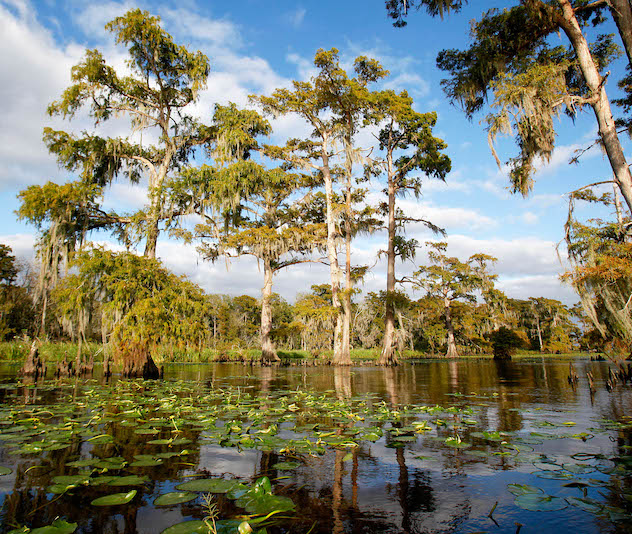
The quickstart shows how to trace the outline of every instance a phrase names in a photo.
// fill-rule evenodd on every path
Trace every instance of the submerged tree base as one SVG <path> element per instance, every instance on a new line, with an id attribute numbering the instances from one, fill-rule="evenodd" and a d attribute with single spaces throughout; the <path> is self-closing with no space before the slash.
<path id="1" fill-rule="evenodd" d="M 153 359 L 147 346 L 136 343 L 120 344 L 117 352 L 123 364 L 122 375 L 125 378 L 133 378 L 156 379 L 162 378 L 163 372 L 156 364 Z"/>
<path id="2" fill-rule="evenodd" d="M 39 378 L 44 378 L 46 374 L 46 366 L 39 355 L 39 350 L 35 341 L 34 341 L 31 347 L 30 352 L 22 368 L 20 369 L 19 374 L 26 377 L 33 378 L 35 381 Z"/>

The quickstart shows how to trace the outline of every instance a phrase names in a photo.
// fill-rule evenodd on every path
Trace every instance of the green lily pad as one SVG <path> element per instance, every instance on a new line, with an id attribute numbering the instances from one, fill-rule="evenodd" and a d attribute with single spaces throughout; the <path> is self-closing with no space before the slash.
<path id="1" fill-rule="evenodd" d="M 115 486 L 138 485 L 143 484 L 149 480 L 149 478 L 145 476 L 129 475 L 128 476 L 114 477 L 107 485 Z"/>
<path id="2" fill-rule="evenodd" d="M 590 473 L 595 471 L 595 467 L 587 465 L 573 464 L 564 464 L 563 468 L 567 471 L 574 474 L 585 474 Z"/>
<path id="3" fill-rule="evenodd" d="M 163 464 L 163 460 L 159 458 L 155 458 L 153 459 L 149 459 L 137 460 L 129 464 L 130 467 L 151 467 L 158 466 Z"/>
<path id="4" fill-rule="evenodd" d="M 573 478 L 572 474 L 561 471 L 537 471 L 531 474 L 536 474 L 537 478 L 552 480 L 568 480 Z"/>
<path id="5" fill-rule="evenodd" d="M 544 493 L 542 489 L 534 486 L 521 484 L 517 484 L 508 484 L 507 488 L 509 492 L 516 496 L 527 494 L 539 494 Z"/>
<path id="6" fill-rule="evenodd" d="M 127 493 L 117 493 L 97 498 L 92 501 L 90 505 L 97 506 L 110 506 L 126 504 L 130 502 L 137 494 L 137 490 L 132 490 Z"/>
<path id="7" fill-rule="evenodd" d="M 188 502 L 198 497 L 197 493 L 184 491 L 182 492 L 171 492 L 161 495 L 154 500 L 153 504 L 157 506 L 169 506 L 182 503 Z"/>
<path id="8" fill-rule="evenodd" d="M 33 529 L 29 531 L 29 534 L 70 534 L 74 533 L 77 528 L 77 523 L 69 523 L 61 519 L 57 519 L 50 525 Z"/>
<path id="9" fill-rule="evenodd" d="M 554 511 L 561 510 L 567 507 L 568 503 L 564 499 L 541 493 L 524 493 L 526 494 L 519 495 L 514 499 L 514 503 L 521 508 L 532 511 Z"/>
<path id="10" fill-rule="evenodd" d="M 294 503 L 290 498 L 282 496 L 278 496 L 270 494 L 264 494 L 265 495 L 253 497 L 249 500 L 243 501 L 243 497 L 237 500 L 236 504 L 243 507 L 250 514 L 266 515 L 272 512 L 282 512 L 294 510 Z"/>
<path id="11" fill-rule="evenodd" d="M 185 491 L 206 492 L 218 494 L 228 493 L 232 489 L 239 484 L 239 481 L 233 480 L 226 480 L 217 478 L 215 479 L 201 479 L 193 480 L 177 485 L 176 489 Z"/>
<path id="12" fill-rule="evenodd" d="M 7 467 L 1 466 L 0 467 L 0 476 L 7 475 L 11 473 L 12 473 L 12 469 Z"/>
<path id="13" fill-rule="evenodd" d="M 597 513 L 601 512 L 604 507 L 604 505 L 592 499 L 586 498 L 567 497 L 566 500 L 570 505 L 577 507 L 587 512 L 593 513 Z"/>
<path id="14" fill-rule="evenodd" d="M 285 461 L 287 462 L 279 462 L 272 465 L 272 469 L 282 470 L 293 470 L 299 467 L 301 463 L 297 462 Z"/>
<path id="15" fill-rule="evenodd" d="M 191 521 L 187 521 L 176 524 L 171 526 L 164 530 L 163 530 L 161 534 L 207 534 L 210 532 L 209 528 L 205 522 L 200 520 L 195 520 Z"/>
<path id="16" fill-rule="evenodd" d="M 75 485 L 87 484 L 89 481 L 89 475 L 82 474 L 80 475 L 65 475 L 57 476 L 53 477 L 52 482 L 56 484 L 71 485 Z"/>

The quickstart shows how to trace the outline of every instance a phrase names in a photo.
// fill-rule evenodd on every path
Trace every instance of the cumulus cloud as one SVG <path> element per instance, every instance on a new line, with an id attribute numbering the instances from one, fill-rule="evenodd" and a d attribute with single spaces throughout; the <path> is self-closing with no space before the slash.
<path id="1" fill-rule="evenodd" d="M 47 123 L 54 125 L 59 122 L 47 119 L 46 108 L 53 95 L 58 94 L 69 82 L 70 67 L 79 60 L 83 48 L 73 44 L 63 47 L 57 45 L 49 31 L 39 24 L 32 14 L 30 5 L 24 2 L 12 2 L 19 8 L 16 13 L 0 3 L 0 49 L 6 52 L 0 55 L 0 71 L 11 74 L 6 83 L 0 84 L 0 186 L 4 189 L 44 182 L 58 174 L 56 162 L 49 154 L 41 139 L 43 126 Z"/>
<path id="2" fill-rule="evenodd" d="M 29 233 L 22 233 L 18 234 L 10 234 L 0 235 L 0 243 L 10 246 L 15 257 L 28 262 L 33 261 L 35 257 L 34 248 L 36 243 L 36 239 L 34 235 Z"/>

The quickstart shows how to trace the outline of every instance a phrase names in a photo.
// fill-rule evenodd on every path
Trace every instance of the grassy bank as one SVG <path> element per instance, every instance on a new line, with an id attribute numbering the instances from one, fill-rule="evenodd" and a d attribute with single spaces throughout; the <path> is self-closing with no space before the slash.
<path id="1" fill-rule="evenodd" d="M 240 361 L 257 360 L 260 355 L 260 349 L 242 349 L 235 347 L 224 347 L 219 349 L 205 348 L 201 350 L 189 350 L 166 346 L 160 346 L 155 349 L 153 356 L 158 363 L 206 363 L 216 361 Z M 65 342 L 43 342 L 40 347 L 40 353 L 44 360 L 50 362 L 57 362 L 65 357 L 74 360 L 77 354 L 78 347 L 77 343 Z M 30 342 L 22 341 L 0 342 L 0 361 L 22 362 L 30 350 Z M 278 354 L 283 360 L 297 361 L 330 360 L 332 355 L 332 351 L 322 351 L 316 355 L 310 351 L 294 350 L 279 350 Z M 584 352 L 577 352 L 561 354 L 550 354 L 522 350 L 512 357 L 517 360 L 521 359 L 546 358 L 566 359 L 589 358 L 598 355 Z M 378 359 L 380 353 L 379 349 L 354 349 L 350 352 L 353 361 L 374 361 Z M 104 352 L 100 343 L 88 343 L 83 345 L 82 352 L 86 355 L 93 354 L 96 362 L 102 361 Z M 403 360 L 432 359 L 442 358 L 440 354 L 430 354 L 408 350 L 399 357 Z M 493 359 L 492 354 L 483 354 L 469 355 L 463 354 L 462 358 L 483 359 Z"/>

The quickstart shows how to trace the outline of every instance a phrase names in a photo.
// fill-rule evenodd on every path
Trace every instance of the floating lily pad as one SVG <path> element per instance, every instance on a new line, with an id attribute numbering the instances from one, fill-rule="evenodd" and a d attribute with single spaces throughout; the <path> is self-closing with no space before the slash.
<path id="1" fill-rule="evenodd" d="M 519 484 L 514 483 L 512 484 L 508 484 L 507 488 L 509 492 L 516 496 L 528 494 L 539 494 L 543 493 L 543 489 L 533 486 L 529 485 Z"/>
<path id="2" fill-rule="evenodd" d="M 72 485 L 76 485 L 87 484 L 89 481 L 89 474 L 81 474 L 77 475 L 62 475 L 53 477 L 52 481 L 56 484 Z"/>
<path id="3" fill-rule="evenodd" d="M 137 494 L 137 490 L 132 490 L 127 493 L 117 493 L 97 498 L 92 501 L 90 505 L 97 506 L 110 506 L 121 505 L 129 503 Z"/>
<path id="4" fill-rule="evenodd" d="M 299 462 L 295 462 L 288 461 L 284 462 L 279 462 L 272 465 L 272 468 L 278 470 L 293 470 L 297 468 L 301 465 Z"/>
<path id="5" fill-rule="evenodd" d="M 601 512 L 604 507 L 604 505 L 592 499 L 586 498 L 567 497 L 566 500 L 570 505 L 577 507 L 587 512 L 594 513 Z"/>
<path id="6" fill-rule="evenodd" d="M 531 473 L 542 479 L 557 480 L 565 480 L 572 479 L 574 475 L 561 471 L 538 471 L 534 473 Z"/>
<path id="7" fill-rule="evenodd" d="M 532 511 L 554 511 L 561 510 L 567 507 L 568 503 L 564 499 L 541 493 L 524 493 L 526 494 L 519 495 L 514 499 L 514 503 L 521 508 Z"/>
<path id="8" fill-rule="evenodd" d="M 0 476 L 7 475 L 11 473 L 12 473 L 12 469 L 7 467 L 1 466 L 0 467 Z"/>
<path id="9" fill-rule="evenodd" d="M 192 521 L 187 521 L 171 526 L 164 530 L 163 530 L 161 534 L 209 534 L 209 528 L 205 522 L 200 520 L 194 520 Z"/>
<path id="10" fill-rule="evenodd" d="M 176 489 L 187 491 L 206 492 L 220 494 L 228 492 L 236 486 L 240 482 L 235 480 L 228 480 L 216 478 L 217 479 L 200 479 L 194 480 L 177 485 Z"/>
<path id="11" fill-rule="evenodd" d="M 69 523 L 61 519 L 57 519 L 50 525 L 29 530 L 29 534 L 71 534 L 75 532 L 77 528 L 77 523 Z"/>
<path id="12" fill-rule="evenodd" d="M 574 474 L 585 474 L 590 473 L 595 471 L 595 467 L 587 465 L 575 464 L 564 464 L 563 466 L 564 470 Z"/>
<path id="13" fill-rule="evenodd" d="M 153 504 L 157 506 L 169 506 L 184 503 L 193 500 L 198 497 L 198 494 L 196 493 L 185 491 L 179 492 L 171 492 L 161 495 L 154 500 Z"/>
<path id="14" fill-rule="evenodd" d="M 155 458 L 153 459 L 149 459 L 137 460 L 129 464 L 130 467 L 153 467 L 158 466 L 163 464 L 163 460 L 159 458 Z"/>
<path id="15" fill-rule="evenodd" d="M 272 512 L 284 512 L 294 510 L 294 503 L 290 498 L 282 496 L 278 496 L 270 494 L 266 494 L 246 500 L 243 497 L 237 500 L 236 504 L 243 507 L 250 514 L 255 514 L 266 515 Z"/>
<path id="16" fill-rule="evenodd" d="M 108 484 L 112 486 L 140 485 L 143 484 L 149 480 L 149 478 L 145 476 L 129 475 L 128 476 L 116 477 L 112 477 L 112 480 Z"/>

